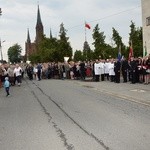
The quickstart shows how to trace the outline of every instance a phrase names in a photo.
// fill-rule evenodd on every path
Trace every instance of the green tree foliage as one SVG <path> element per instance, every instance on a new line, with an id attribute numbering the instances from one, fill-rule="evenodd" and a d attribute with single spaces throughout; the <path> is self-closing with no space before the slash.
<path id="1" fill-rule="evenodd" d="M 22 49 L 20 45 L 16 44 L 13 45 L 13 46 L 8 49 L 8 54 L 7 52 L 9 60 L 11 63 L 17 63 L 21 61 L 21 53 Z"/>
<path id="2" fill-rule="evenodd" d="M 64 27 L 63 22 L 60 26 L 60 36 L 59 34 L 60 39 L 59 40 L 55 38 L 52 37 L 52 34 L 50 34 L 50 38 L 48 38 L 44 37 L 42 41 L 37 45 L 38 53 L 32 54 L 29 58 L 30 61 L 35 62 L 46 62 L 53 61 L 57 62 L 60 61 L 64 61 L 64 57 L 68 56 L 68 57 L 72 58 L 72 49 L 69 42 L 68 43 L 69 38 L 67 37 L 66 36 L 66 29 Z"/>
<path id="3" fill-rule="evenodd" d="M 112 38 L 115 43 L 116 47 L 114 49 L 114 53 L 116 57 L 117 57 L 119 49 L 121 49 L 121 54 L 125 56 L 127 55 L 126 47 L 122 41 L 122 37 L 120 36 L 118 31 L 114 28 L 112 28 Z"/>
<path id="4" fill-rule="evenodd" d="M 130 29 L 129 38 L 129 44 L 133 43 L 132 44 L 133 52 L 134 53 L 134 57 L 138 57 L 143 55 L 143 40 L 142 31 L 142 27 L 140 27 L 140 28 L 135 26 L 135 23 L 131 21 Z M 128 50 L 129 52 L 129 49 Z"/>
<path id="5" fill-rule="evenodd" d="M 94 41 L 92 44 L 93 44 L 95 48 L 94 51 L 95 58 L 100 58 L 98 57 L 105 58 L 106 53 L 105 50 L 106 45 L 105 42 L 105 37 L 104 32 L 100 32 L 100 29 L 98 24 L 97 24 L 94 29 L 93 32 L 93 36 L 92 34 Z"/>
<path id="6" fill-rule="evenodd" d="M 66 56 L 71 58 L 72 56 L 72 49 L 69 42 L 68 43 L 69 38 L 67 36 L 66 38 L 66 33 L 67 31 L 64 27 L 64 26 L 63 22 L 60 26 L 60 33 L 59 31 L 60 35 L 59 34 L 60 39 L 58 41 L 58 47 L 59 61 L 63 61 Z"/>
<path id="7" fill-rule="evenodd" d="M 41 62 L 56 61 L 58 61 L 60 58 L 58 54 L 58 49 L 57 51 L 58 43 L 56 38 L 44 38 L 44 40 L 40 43 L 39 48 L 39 53 Z"/>
<path id="8" fill-rule="evenodd" d="M 93 52 L 90 47 L 87 41 L 84 42 L 83 51 L 83 56 L 84 60 L 91 60 L 93 56 L 92 57 L 93 53 Z"/>
<path id="9" fill-rule="evenodd" d="M 74 61 L 83 61 L 84 59 L 83 54 L 81 50 L 76 50 L 74 54 Z"/>
<path id="10" fill-rule="evenodd" d="M 112 38 L 114 41 L 117 47 L 118 47 L 123 44 L 122 42 L 122 38 L 119 34 L 117 30 L 114 28 L 112 28 L 112 33 L 113 31 Z"/>

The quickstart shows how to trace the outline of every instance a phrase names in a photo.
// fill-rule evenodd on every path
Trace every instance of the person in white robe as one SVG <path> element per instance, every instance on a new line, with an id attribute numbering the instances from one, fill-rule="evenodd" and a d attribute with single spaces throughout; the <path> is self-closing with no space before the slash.
<path id="1" fill-rule="evenodd" d="M 104 60 L 101 60 L 100 65 L 100 69 L 101 81 L 104 81 Z"/>
<path id="2" fill-rule="evenodd" d="M 115 73 L 114 70 L 114 59 L 111 59 L 111 64 L 110 62 L 108 69 L 109 67 L 109 71 L 110 81 L 113 82 L 114 82 Z"/>
<path id="3" fill-rule="evenodd" d="M 106 79 L 109 80 L 109 67 L 110 61 L 111 60 L 107 59 L 104 64 L 104 71 Z"/>
<path id="4" fill-rule="evenodd" d="M 99 82 L 97 81 L 99 81 L 99 77 L 101 73 L 100 70 L 101 72 L 100 68 L 100 64 L 98 60 L 97 59 L 94 65 L 95 79 L 95 81 Z"/>

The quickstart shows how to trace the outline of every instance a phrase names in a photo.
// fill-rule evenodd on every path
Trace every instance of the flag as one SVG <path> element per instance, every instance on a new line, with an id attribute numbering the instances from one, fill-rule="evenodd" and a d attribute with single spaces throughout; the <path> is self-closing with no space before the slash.
<path id="1" fill-rule="evenodd" d="M 120 62 L 122 58 L 121 53 L 121 46 L 120 44 L 118 51 L 118 57 L 117 57 L 119 62 Z"/>
<path id="2" fill-rule="evenodd" d="M 133 51 L 132 44 L 132 40 L 130 45 L 129 52 L 129 60 L 130 60 L 132 56 L 133 58 Z"/>
<path id="3" fill-rule="evenodd" d="M 147 56 L 147 48 L 146 43 L 145 41 L 144 52 L 144 56 Z"/>
<path id="4" fill-rule="evenodd" d="M 85 23 L 85 27 L 89 29 L 91 29 L 91 26 L 89 24 Z"/>

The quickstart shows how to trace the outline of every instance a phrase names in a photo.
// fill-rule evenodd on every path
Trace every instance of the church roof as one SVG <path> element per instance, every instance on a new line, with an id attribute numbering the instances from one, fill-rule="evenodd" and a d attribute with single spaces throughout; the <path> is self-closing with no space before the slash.
<path id="1" fill-rule="evenodd" d="M 42 24 L 40 12 L 39 6 L 38 4 L 37 17 L 37 25 Z"/>
<path id="2" fill-rule="evenodd" d="M 31 43 L 29 31 L 29 30 L 28 28 L 27 37 L 27 42 Z"/>

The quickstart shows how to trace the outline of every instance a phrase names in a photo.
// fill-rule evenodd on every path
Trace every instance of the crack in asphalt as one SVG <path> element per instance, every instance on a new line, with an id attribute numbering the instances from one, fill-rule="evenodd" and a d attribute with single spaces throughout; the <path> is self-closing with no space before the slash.
<path id="1" fill-rule="evenodd" d="M 53 126 L 61 139 L 63 141 L 64 145 L 67 149 L 68 150 L 74 150 L 75 149 L 73 145 L 74 144 L 69 144 L 67 141 L 67 139 L 65 135 L 61 129 L 59 128 L 55 122 L 52 122 Z M 31 90 L 31 92 L 38 102 L 42 108 L 45 114 L 46 114 L 48 118 L 48 122 L 50 123 L 52 119 L 52 117 L 48 111 L 47 110 L 42 103 L 33 90 Z M 27 84 L 30 89 L 31 89 L 27 82 L 26 80 L 26 82 Z"/>
<path id="2" fill-rule="evenodd" d="M 85 129 L 71 117 L 58 103 L 53 100 L 50 96 L 45 93 L 44 92 L 34 81 L 33 83 L 41 92 L 42 94 L 43 92 L 43 96 L 44 94 L 47 98 L 48 96 L 48 99 L 54 103 L 66 116 L 76 125 L 89 136 L 92 138 L 106 150 L 110 150 L 110 148 L 104 144 L 104 142 L 96 137 L 93 133 L 90 133 Z M 39 103 L 44 107 L 41 102 Z M 71 150 L 70 148 L 69 150 Z"/>

